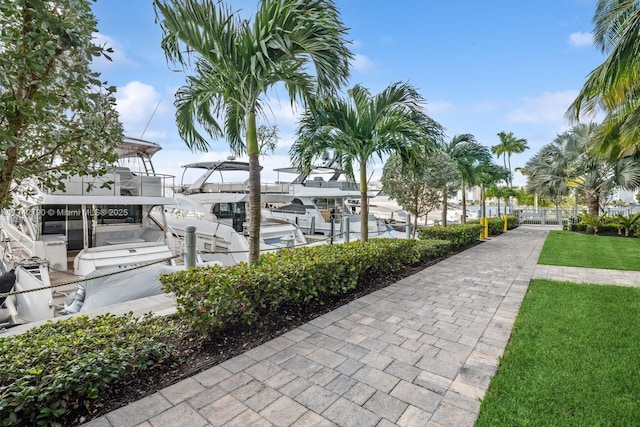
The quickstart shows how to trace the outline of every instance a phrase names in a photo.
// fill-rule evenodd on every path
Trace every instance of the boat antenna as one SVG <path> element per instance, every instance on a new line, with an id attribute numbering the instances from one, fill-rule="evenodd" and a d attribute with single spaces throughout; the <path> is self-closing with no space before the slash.
<path id="1" fill-rule="evenodd" d="M 143 137 L 147 129 L 157 110 L 161 102 L 161 99 L 157 104 L 146 125 L 139 139 L 143 139 Z"/>

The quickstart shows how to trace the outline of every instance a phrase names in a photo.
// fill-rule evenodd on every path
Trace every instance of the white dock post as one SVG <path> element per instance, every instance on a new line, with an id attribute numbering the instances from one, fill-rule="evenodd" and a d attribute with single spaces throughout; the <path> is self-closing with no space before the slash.
<path id="1" fill-rule="evenodd" d="M 196 263 L 196 239 L 195 235 L 196 227 L 192 225 L 185 226 L 184 256 L 184 260 L 186 268 L 195 267 Z"/>
<path id="2" fill-rule="evenodd" d="M 349 243 L 350 239 L 350 218 L 346 216 L 344 217 L 343 218 L 343 240 L 345 243 Z"/>

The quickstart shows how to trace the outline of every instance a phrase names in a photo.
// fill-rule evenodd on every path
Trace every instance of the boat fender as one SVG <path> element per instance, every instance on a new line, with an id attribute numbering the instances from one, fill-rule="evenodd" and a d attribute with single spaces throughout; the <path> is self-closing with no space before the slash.
<path id="1" fill-rule="evenodd" d="M 15 269 L 12 269 L 0 275 L 0 293 L 4 294 L 10 292 L 13 288 L 16 282 L 16 278 Z M 4 304 L 6 297 L 0 297 L 0 306 Z"/>
<path id="2" fill-rule="evenodd" d="M 60 314 L 64 315 L 69 314 L 78 313 L 83 305 L 86 291 L 84 284 L 81 283 L 77 286 L 74 298 L 71 304 L 62 310 L 61 310 Z"/>

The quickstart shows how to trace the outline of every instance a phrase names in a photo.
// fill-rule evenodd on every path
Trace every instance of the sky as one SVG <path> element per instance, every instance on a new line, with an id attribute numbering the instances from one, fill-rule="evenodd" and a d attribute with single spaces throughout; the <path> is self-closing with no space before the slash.
<path id="1" fill-rule="evenodd" d="M 394 82 L 407 82 L 413 85 L 426 100 L 426 113 L 445 128 L 447 141 L 458 134 L 472 133 L 480 144 L 490 147 L 499 144 L 498 132 L 505 131 L 527 140 L 528 150 L 511 158 L 512 168 L 520 167 L 544 145 L 572 126 L 563 115 L 582 87 L 589 73 L 605 60 L 605 54 L 593 46 L 591 34 L 596 0 L 461 0 L 454 2 L 431 0 L 334 0 L 343 22 L 348 29 L 347 39 L 355 56 L 347 89 L 359 83 L 376 95 Z M 101 72 L 102 79 L 117 87 L 117 106 L 126 135 L 159 143 L 164 149 L 154 157 L 155 171 L 180 177 L 183 165 L 191 162 L 226 159 L 230 154 L 226 140 L 210 140 L 211 150 L 207 153 L 192 153 L 179 136 L 175 123 L 174 95 L 191 71 L 178 70 L 167 62 L 160 46 L 162 34 L 150 0 L 98 0 L 92 7 L 98 22 L 97 42 L 113 48 L 112 61 L 100 60 L 93 64 L 94 70 Z M 296 124 L 300 109 L 293 112 L 285 93 L 276 91 L 268 99 L 268 123 L 278 125 L 281 139 L 274 154 L 261 158 L 263 182 L 274 182 L 278 177 L 272 169 L 289 165 L 288 151 L 295 138 Z M 258 6 L 257 0 L 227 1 L 245 17 L 253 15 Z M 380 179 L 383 163 L 377 162 L 370 170 L 372 179 Z M 516 172 L 513 185 L 525 185 L 525 179 Z"/>

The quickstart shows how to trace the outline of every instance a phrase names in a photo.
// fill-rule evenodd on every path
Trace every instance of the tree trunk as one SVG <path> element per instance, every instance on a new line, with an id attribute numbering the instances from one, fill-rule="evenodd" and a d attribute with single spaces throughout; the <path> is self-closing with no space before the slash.
<path id="1" fill-rule="evenodd" d="M 418 215 L 414 215 L 414 223 L 412 233 L 412 237 L 415 238 L 417 233 L 418 221 Z M 426 225 L 426 220 L 425 222 L 425 227 Z"/>
<path id="2" fill-rule="evenodd" d="M 368 217 L 369 211 L 367 189 L 367 182 L 366 161 L 361 159 L 360 164 L 360 179 L 361 207 L 361 239 L 364 243 L 368 241 Z"/>
<path id="3" fill-rule="evenodd" d="M 462 204 L 462 211 L 461 224 L 465 224 L 466 223 L 466 219 L 467 213 L 466 215 L 467 210 L 466 205 L 466 197 L 465 184 L 463 180 L 461 184 Z"/>
<path id="4" fill-rule="evenodd" d="M 599 200 L 598 196 L 595 192 L 589 191 L 585 192 L 587 202 L 588 213 L 594 217 L 597 217 L 599 214 Z"/>
<path id="5" fill-rule="evenodd" d="M 258 147 L 256 121 L 255 110 L 249 109 L 246 116 L 246 134 L 247 152 L 249 159 L 249 262 L 250 266 L 259 263 L 260 251 L 260 232 L 261 210 L 260 177 L 259 151 Z"/>
<path id="6" fill-rule="evenodd" d="M 13 181 L 13 175 L 18 159 L 18 154 L 19 148 L 15 141 L 14 144 L 7 150 L 5 159 L 0 166 L 0 210 L 7 208 L 7 204 L 11 190 L 11 186 Z"/>
<path id="7" fill-rule="evenodd" d="M 442 213 L 441 218 L 442 224 L 443 226 L 447 226 L 447 209 L 448 195 L 445 187 L 443 191 Z"/>
<path id="8" fill-rule="evenodd" d="M 500 217 L 501 215 L 501 208 L 500 203 L 500 199 L 498 196 L 497 201 L 497 216 Z"/>
<path id="9" fill-rule="evenodd" d="M 364 242 L 369 241 L 369 199 L 367 196 L 367 165 L 366 161 L 360 160 L 360 239 Z"/>
<path id="10" fill-rule="evenodd" d="M 513 188 L 512 181 L 511 166 L 510 159 L 511 155 L 509 152 L 508 157 L 508 161 L 509 181 L 509 187 L 512 188 Z"/>

